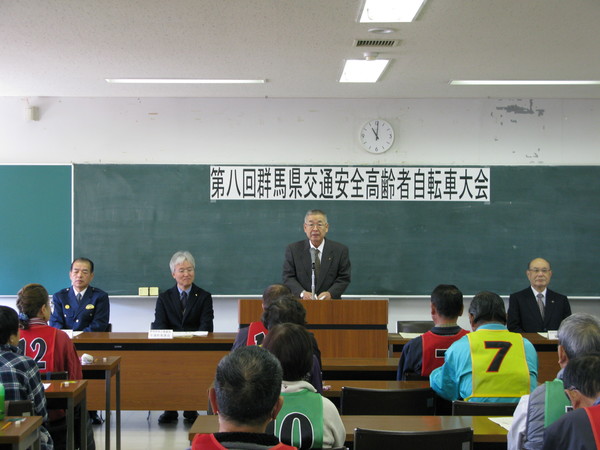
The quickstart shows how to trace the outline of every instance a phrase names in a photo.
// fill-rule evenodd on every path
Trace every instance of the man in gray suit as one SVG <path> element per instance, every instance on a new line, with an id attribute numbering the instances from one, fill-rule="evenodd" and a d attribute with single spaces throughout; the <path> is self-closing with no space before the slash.
<path id="1" fill-rule="evenodd" d="M 292 293 L 302 299 L 312 299 L 314 294 L 314 299 L 340 299 L 349 284 L 351 277 L 351 266 L 348 248 L 342 244 L 325 238 L 329 228 L 326 214 L 320 210 L 309 210 L 305 217 L 303 229 L 309 240 L 304 240 L 288 245 L 286 249 L 283 270 L 283 284 L 289 287 Z"/>

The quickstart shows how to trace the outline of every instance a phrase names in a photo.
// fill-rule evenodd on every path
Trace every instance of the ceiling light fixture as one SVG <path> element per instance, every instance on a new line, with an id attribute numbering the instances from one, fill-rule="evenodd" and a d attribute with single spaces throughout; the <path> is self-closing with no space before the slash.
<path id="1" fill-rule="evenodd" d="M 172 79 L 150 78 L 107 78 L 105 82 L 119 84 L 261 84 L 266 82 L 266 79 Z"/>
<path id="2" fill-rule="evenodd" d="M 448 83 L 451 85 L 507 85 L 511 86 L 516 85 L 600 85 L 600 80 L 453 80 Z"/>
<path id="3" fill-rule="evenodd" d="M 344 68 L 341 76 L 339 82 L 344 83 L 373 83 L 377 82 L 390 60 L 346 60 Z"/>
<path id="4" fill-rule="evenodd" d="M 366 0 L 359 21 L 362 23 L 369 23 L 408 22 L 412 22 L 418 14 L 426 0 Z"/>
<path id="5" fill-rule="evenodd" d="M 396 30 L 392 28 L 388 28 L 376 27 L 377 28 L 372 28 L 368 29 L 368 32 L 376 34 L 390 34 L 396 32 Z"/>

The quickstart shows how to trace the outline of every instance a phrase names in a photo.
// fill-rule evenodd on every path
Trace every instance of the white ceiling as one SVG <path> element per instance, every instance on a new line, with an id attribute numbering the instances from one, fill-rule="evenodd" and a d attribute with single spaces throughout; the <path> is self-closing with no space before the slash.
<path id="1" fill-rule="evenodd" d="M 171 97 L 386 98 L 462 98 L 467 97 L 600 98 L 600 86 L 558 87 L 468 87 L 447 85 L 453 79 L 600 79 L 600 0 L 428 0 L 415 23 L 377 24 L 396 28 L 395 34 L 381 36 L 367 32 L 373 26 L 356 22 L 363 0 L 0 0 L 0 96 Z M 343 84 L 338 82 L 345 59 L 359 59 L 366 50 L 379 51 L 381 58 L 389 58 L 393 61 L 377 84 Z M 265 85 L 117 85 L 105 83 L 104 78 L 267 78 Z M 390 48 L 356 48 L 355 39 L 400 39 L 400 45 Z"/>

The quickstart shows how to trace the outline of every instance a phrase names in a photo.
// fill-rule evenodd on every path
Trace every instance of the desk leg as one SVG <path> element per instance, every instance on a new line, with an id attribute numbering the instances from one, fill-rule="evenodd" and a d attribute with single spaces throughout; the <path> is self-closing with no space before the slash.
<path id="1" fill-rule="evenodd" d="M 111 450 L 110 439 L 110 415 L 111 409 L 110 405 L 111 397 L 111 375 L 110 370 L 105 370 L 105 379 L 106 401 L 106 408 L 105 415 L 106 413 L 105 424 L 105 446 L 106 450 Z"/>
<path id="2" fill-rule="evenodd" d="M 116 446 L 117 450 L 121 450 L 121 415 L 120 392 L 120 366 L 118 366 L 116 372 L 116 387 L 115 385 L 116 391 Z"/>
<path id="3" fill-rule="evenodd" d="M 74 398 L 68 398 L 67 403 L 67 415 L 66 419 L 67 431 L 67 437 L 66 448 L 70 450 L 74 450 L 75 448 L 74 432 L 75 428 L 75 417 Z"/>
<path id="4" fill-rule="evenodd" d="M 87 393 L 88 392 L 84 391 L 82 399 L 80 403 L 80 433 L 81 437 L 80 450 L 87 450 L 87 429 L 89 418 L 87 408 Z"/>

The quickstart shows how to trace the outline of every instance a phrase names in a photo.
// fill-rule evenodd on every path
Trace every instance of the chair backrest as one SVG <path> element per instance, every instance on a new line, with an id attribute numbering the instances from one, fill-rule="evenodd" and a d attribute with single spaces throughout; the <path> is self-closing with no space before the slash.
<path id="1" fill-rule="evenodd" d="M 452 402 L 452 415 L 455 416 L 465 415 L 472 416 L 513 416 L 515 410 L 518 403 L 514 402 L 501 403 L 489 402 L 475 402 L 459 401 L 457 400 Z"/>
<path id="2" fill-rule="evenodd" d="M 342 415 L 433 415 L 435 412 L 435 392 L 430 388 L 408 389 L 389 390 L 383 389 L 368 389 L 348 387 L 343 387 L 341 392 L 340 403 L 340 411 Z"/>
<path id="3" fill-rule="evenodd" d="M 8 416 L 32 416 L 34 412 L 33 405 L 32 401 L 28 400 L 11 400 L 9 401 L 5 401 L 5 414 Z"/>
<path id="4" fill-rule="evenodd" d="M 405 372 L 404 375 L 404 380 L 409 381 L 425 381 L 429 380 L 429 376 L 424 376 L 414 372 Z"/>
<path id="5" fill-rule="evenodd" d="M 105 332 L 112 332 L 112 323 L 108 323 L 106 328 Z"/>
<path id="6" fill-rule="evenodd" d="M 66 371 L 62 371 L 58 372 L 46 372 L 41 374 L 43 379 L 48 380 L 68 380 L 68 372 Z"/>
<path id="7" fill-rule="evenodd" d="M 354 450 L 403 448 L 410 449 L 420 448 L 425 449 L 466 450 L 473 448 L 473 430 L 470 428 L 465 428 L 435 431 L 414 432 L 404 431 L 385 431 L 356 428 L 354 432 Z"/>
<path id="8" fill-rule="evenodd" d="M 403 332 L 410 333 L 424 333 L 430 330 L 434 325 L 433 321 L 397 321 L 397 332 L 399 333 Z"/>

